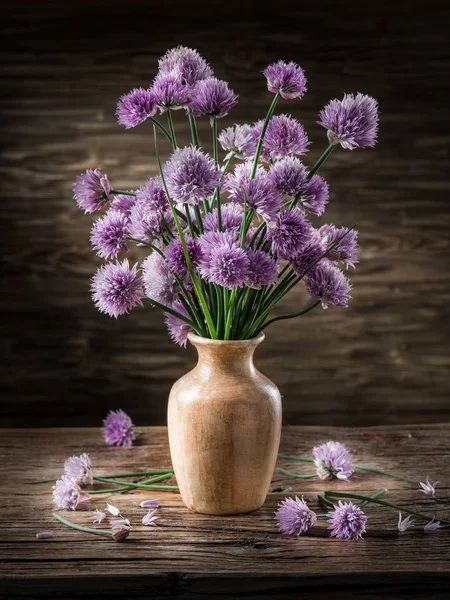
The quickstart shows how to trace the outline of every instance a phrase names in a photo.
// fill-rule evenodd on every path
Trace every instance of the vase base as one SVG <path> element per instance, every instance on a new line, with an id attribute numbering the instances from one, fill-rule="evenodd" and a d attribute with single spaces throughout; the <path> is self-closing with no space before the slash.
<path id="1" fill-rule="evenodd" d="M 186 505 L 189 510 L 198 514 L 202 514 L 214 516 L 230 516 L 240 514 L 247 514 L 255 511 L 262 507 L 264 503 L 259 503 L 251 507 L 240 507 L 225 509 L 205 508 L 199 509 L 192 505 Z"/>

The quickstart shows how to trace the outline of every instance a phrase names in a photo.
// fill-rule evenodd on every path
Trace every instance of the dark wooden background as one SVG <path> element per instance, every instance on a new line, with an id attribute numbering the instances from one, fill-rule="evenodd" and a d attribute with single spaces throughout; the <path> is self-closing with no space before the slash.
<path id="1" fill-rule="evenodd" d="M 108 409 L 124 407 L 138 424 L 165 424 L 166 399 L 172 382 L 193 365 L 194 352 L 172 346 L 159 313 L 147 307 L 115 321 L 97 312 L 89 297 L 89 280 L 99 263 L 88 243 L 91 218 L 80 213 L 72 199 L 72 179 L 87 168 L 100 166 L 120 188 L 135 188 L 156 170 L 149 125 L 127 132 L 115 123 L 115 100 L 134 86 L 147 86 L 154 75 L 158 58 L 166 49 L 182 43 L 197 48 L 240 95 L 240 104 L 221 124 L 252 121 L 263 116 L 271 99 L 260 71 L 271 61 L 281 58 L 298 61 L 307 71 L 309 92 L 302 101 L 283 102 L 281 108 L 303 121 L 314 144 L 305 162 L 311 165 L 325 147 L 325 131 L 315 124 L 318 111 L 330 98 L 357 90 L 378 97 L 382 115 L 379 145 L 371 151 L 336 151 L 322 171 L 331 187 L 331 205 L 322 221 L 359 226 L 362 262 L 352 276 L 355 297 L 348 309 L 320 310 L 299 321 L 282 323 L 267 331 L 267 340 L 257 353 L 257 366 L 278 384 L 284 397 L 284 423 L 346 425 L 444 421 L 450 419 L 449 334 L 450 271 L 449 244 L 450 205 L 448 172 L 449 124 L 449 12 L 444 2 L 337 3 L 275 2 L 275 8 L 237 2 L 88 2 L 67 0 L 59 2 L 2 2 L 1 111 L 1 259 L 1 424 L 9 426 L 98 425 Z M 181 114 L 175 114 L 180 140 L 187 141 L 188 130 Z M 286 310 L 304 301 L 299 291 L 286 300 Z M 209 140 L 207 120 L 200 125 L 202 140 Z"/>

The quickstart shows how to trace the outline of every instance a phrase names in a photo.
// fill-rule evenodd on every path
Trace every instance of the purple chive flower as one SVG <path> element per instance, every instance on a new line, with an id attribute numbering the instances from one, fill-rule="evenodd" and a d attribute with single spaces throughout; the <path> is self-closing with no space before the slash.
<path id="1" fill-rule="evenodd" d="M 431 483 L 427 476 L 427 479 L 425 483 L 420 481 L 420 485 L 422 489 L 420 491 L 424 493 L 425 495 L 434 497 L 435 495 L 435 488 L 439 482 L 437 481 L 438 482 Z"/>
<path id="2" fill-rule="evenodd" d="M 170 268 L 181 277 L 187 277 L 189 272 L 184 252 L 182 243 L 180 238 L 175 238 L 167 247 L 165 252 L 167 262 Z M 201 257 L 201 251 L 199 243 L 196 239 L 193 239 L 187 235 L 185 235 L 185 241 L 188 251 L 191 264 L 195 267 L 198 263 Z"/>
<path id="3" fill-rule="evenodd" d="M 316 514 L 309 508 L 303 497 L 300 500 L 296 495 L 295 499 L 291 498 L 287 498 L 278 505 L 278 509 L 275 514 L 275 517 L 278 522 L 279 530 L 283 533 L 292 536 L 298 536 L 313 527 L 317 520 Z"/>
<path id="4" fill-rule="evenodd" d="M 131 212 L 131 208 L 132 208 L 135 202 L 135 198 L 136 197 L 122 194 L 119 194 L 114 197 L 111 204 L 111 208 L 118 211 L 122 213 L 127 217 L 129 217 Z"/>
<path id="5" fill-rule="evenodd" d="M 142 525 L 147 526 L 156 526 L 156 522 L 160 517 L 156 515 L 156 509 L 152 510 L 150 510 L 142 519 Z"/>
<path id="6" fill-rule="evenodd" d="M 257 139 L 251 125 L 245 124 L 242 125 L 235 125 L 225 129 L 219 134 L 218 139 L 223 149 L 228 152 L 227 156 L 225 158 L 226 160 L 234 154 L 236 158 L 244 160 L 253 157 L 256 151 Z"/>
<path id="7" fill-rule="evenodd" d="M 335 537 L 341 539 L 353 540 L 362 539 L 362 535 L 366 530 L 367 517 L 362 510 L 351 502 L 344 503 L 340 500 L 338 504 L 334 506 L 334 511 L 328 512 L 330 527 L 331 533 L 331 537 Z"/>
<path id="8" fill-rule="evenodd" d="M 211 196 L 218 184 L 221 176 L 221 171 L 217 169 L 213 160 L 195 147 L 186 147 L 174 151 L 164 168 L 164 172 L 169 193 L 173 201 L 191 204 L 198 204 L 200 200 Z"/>
<path id="9" fill-rule="evenodd" d="M 92 517 L 93 523 L 95 523 L 99 524 L 106 520 L 106 514 L 102 511 L 97 508 L 93 513 Z"/>
<path id="10" fill-rule="evenodd" d="M 351 455 L 345 446 L 338 442 L 330 441 L 321 445 L 314 447 L 312 452 L 317 473 L 321 479 L 334 478 L 347 481 L 354 471 Z"/>
<path id="11" fill-rule="evenodd" d="M 121 512 L 120 509 L 113 505 L 109 503 L 107 503 L 106 510 L 112 515 L 116 517 L 117 517 L 121 516 Z"/>
<path id="12" fill-rule="evenodd" d="M 137 275 L 137 264 L 130 268 L 129 262 L 126 258 L 122 263 L 118 262 L 114 263 L 107 263 L 98 269 L 92 280 L 91 290 L 93 299 L 99 311 L 116 318 L 120 315 L 127 313 L 137 305 L 142 305 L 141 300 L 144 294 L 142 277 Z"/>
<path id="13" fill-rule="evenodd" d="M 212 231 L 202 234 L 198 239 L 201 252 L 201 268 L 202 272 L 205 276 L 209 276 L 210 257 L 213 250 L 220 246 L 227 245 L 228 247 L 232 247 L 238 244 L 238 237 L 239 239 L 238 231 L 234 230 L 221 231 L 223 232 Z"/>
<path id="14" fill-rule="evenodd" d="M 154 251 L 142 262 L 142 273 L 145 295 L 149 298 L 167 306 L 171 306 L 179 296 L 180 290 L 179 286 L 167 262 L 158 252 Z"/>
<path id="15" fill-rule="evenodd" d="M 122 96 L 118 102 L 117 107 L 116 114 L 118 118 L 118 123 L 124 125 L 127 129 L 135 127 L 149 118 L 154 116 L 157 111 L 157 105 L 155 96 L 151 90 L 140 88 L 136 88 L 127 94 Z"/>
<path id="16" fill-rule="evenodd" d="M 52 531 L 43 531 L 36 534 L 36 539 L 49 539 L 54 537 L 54 535 Z"/>
<path id="17" fill-rule="evenodd" d="M 89 494 L 82 491 L 77 483 L 67 476 L 64 476 L 57 481 L 53 487 L 53 502 L 57 508 L 68 510 L 87 510 L 87 503 L 90 498 Z"/>
<path id="18" fill-rule="evenodd" d="M 131 210 L 130 215 L 128 228 L 130 237 L 144 241 L 151 241 L 160 238 L 166 231 L 172 227 L 174 222 L 171 210 L 163 211 L 156 209 L 143 198 L 136 201 Z"/>
<path id="19" fill-rule="evenodd" d="M 300 160 L 295 157 L 290 157 L 290 156 L 273 164 L 270 168 L 269 175 L 276 187 L 283 196 L 294 196 L 303 190 L 307 182 L 307 170 Z"/>
<path id="20" fill-rule="evenodd" d="M 165 211 L 170 208 L 163 185 L 161 177 L 157 176 L 149 179 L 139 189 L 136 194 L 136 201 L 144 203 L 149 208 L 157 212 Z"/>
<path id="21" fill-rule="evenodd" d="M 234 202 L 229 202 L 221 206 L 221 211 L 222 231 L 228 231 L 232 230 L 239 231 L 242 221 L 244 209 L 242 205 Z M 219 231 L 218 214 L 217 207 L 210 213 L 206 214 L 203 221 L 205 232 L 215 231 Z"/>
<path id="22" fill-rule="evenodd" d="M 320 119 L 317 123 L 327 129 L 327 133 L 330 144 L 340 144 L 343 148 L 351 150 L 358 148 L 372 147 L 376 144 L 379 118 L 377 101 L 372 97 L 360 93 L 356 94 L 345 94 L 342 100 L 335 99 L 330 101 L 319 114 Z"/>
<path id="23" fill-rule="evenodd" d="M 269 121 L 263 142 L 261 158 L 266 161 L 283 159 L 292 154 L 299 155 L 307 154 L 310 143 L 303 127 L 298 121 L 289 115 L 283 114 L 274 117 Z M 254 135 L 259 137 L 262 131 L 263 121 L 259 121 L 253 125 Z"/>
<path id="24" fill-rule="evenodd" d="M 79 456 L 73 456 L 67 459 L 64 464 L 64 476 L 70 479 L 80 486 L 89 485 L 93 484 L 92 464 L 88 454 L 84 453 Z"/>
<path id="25" fill-rule="evenodd" d="M 114 524 L 111 528 L 113 540 L 120 542 L 125 540 L 129 535 L 131 531 L 131 526 L 124 523 L 117 523 L 119 524 Z"/>
<path id="26" fill-rule="evenodd" d="M 209 267 L 208 272 L 210 281 L 229 289 L 243 286 L 248 273 L 249 260 L 245 251 L 236 243 L 231 246 L 227 244 L 220 245 L 212 250 L 209 259 Z"/>
<path id="27" fill-rule="evenodd" d="M 263 73 L 267 80 L 268 90 L 275 94 L 279 92 L 282 98 L 287 99 L 301 98 L 307 90 L 306 85 L 306 77 L 304 71 L 300 66 L 293 62 L 287 63 L 281 60 L 266 67 Z"/>
<path id="28" fill-rule="evenodd" d="M 176 110 L 184 108 L 188 105 L 191 93 L 189 87 L 183 84 L 178 73 L 174 72 L 167 74 L 159 74 L 153 82 L 152 93 L 160 110 L 161 114 L 169 110 Z"/>
<path id="29" fill-rule="evenodd" d="M 168 74 L 174 71 L 178 71 L 181 81 L 189 86 L 193 86 L 197 81 L 209 78 L 213 76 L 213 71 L 197 51 L 183 46 L 179 46 L 168 51 L 159 61 L 159 72 L 162 74 Z"/>
<path id="30" fill-rule="evenodd" d="M 272 242 L 272 252 L 282 259 L 293 259 L 299 254 L 304 246 L 310 241 L 312 227 L 300 211 L 294 208 L 293 210 L 281 209 L 276 218 L 276 220 L 270 223 L 267 233 L 267 239 Z"/>
<path id="31" fill-rule="evenodd" d="M 79 207 L 87 213 L 91 213 L 103 209 L 108 201 L 112 200 L 111 186 L 106 175 L 103 175 L 99 169 L 92 170 L 88 169 L 84 174 L 77 176 L 75 182 L 73 190 L 75 199 Z"/>
<path id="32" fill-rule="evenodd" d="M 276 284 L 277 278 L 277 263 L 270 255 L 265 252 L 258 250 L 256 251 L 250 250 L 247 255 L 249 261 L 247 274 L 245 284 L 249 287 L 255 289 L 259 289 L 263 286 Z"/>
<path id="33" fill-rule="evenodd" d="M 413 527 L 415 523 L 412 519 L 411 515 L 406 516 L 408 517 L 402 518 L 401 512 L 399 512 L 398 527 L 398 529 L 400 533 L 404 532 L 408 529 Z"/>
<path id="34" fill-rule="evenodd" d="M 186 347 L 188 336 L 192 329 L 185 321 L 169 313 L 165 313 L 165 321 L 171 338 L 173 342 L 183 347 Z M 186 317 L 188 317 L 187 311 L 181 303 L 177 301 L 171 306 L 174 310 Z"/>
<path id="35" fill-rule="evenodd" d="M 298 206 L 310 213 L 320 217 L 325 211 L 325 207 L 328 203 L 329 193 L 328 184 L 323 178 L 318 175 L 314 175 L 306 184 L 302 189 L 301 198 Z"/>
<path id="36" fill-rule="evenodd" d="M 324 240 L 317 229 L 311 228 L 310 236 L 310 240 L 302 249 L 300 253 L 291 260 L 291 264 L 298 276 L 303 276 L 308 271 L 321 263 L 324 259 L 320 257 L 325 253 L 327 246 Z"/>
<path id="37" fill-rule="evenodd" d="M 428 523 L 424 526 L 424 532 L 427 533 L 432 533 L 439 529 L 443 528 L 443 527 L 440 523 L 440 521 L 435 521 L 434 519 Z"/>
<path id="38" fill-rule="evenodd" d="M 353 229 L 351 230 L 346 227 L 338 228 L 332 225 L 323 225 L 319 230 L 320 234 L 324 237 L 325 242 L 329 245 L 339 241 L 338 245 L 329 251 L 327 255 L 328 260 L 335 263 L 342 262 L 347 266 L 355 267 L 355 263 L 358 263 L 357 255 L 358 247 L 357 242 L 358 232 Z"/>
<path id="39" fill-rule="evenodd" d="M 252 164 L 247 162 L 240 164 L 235 167 L 234 173 L 229 175 L 226 179 L 225 186 L 229 193 L 230 199 L 242 203 L 246 202 L 249 207 L 253 209 L 266 220 L 275 218 L 282 201 L 282 197 L 267 173 L 262 166 L 258 166 L 254 179 L 250 179 L 252 168 Z"/>
<path id="40" fill-rule="evenodd" d="M 330 264 L 318 264 L 308 272 L 306 279 L 306 287 L 310 296 L 321 300 L 324 309 L 331 305 L 343 307 L 347 307 L 349 299 L 351 299 L 350 291 L 351 287 L 347 279 L 342 271 L 336 267 Z"/>
<path id="41" fill-rule="evenodd" d="M 90 240 L 97 255 L 105 259 L 112 258 L 116 258 L 121 251 L 128 252 L 129 248 L 127 244 L 127 238 L 129 234 L 129 219 L 124 213 L 110 208 L 106 214 L 95 222 L 92 228 Z"/>
<path id="42" fill-rule="evenodd" d="M 120 410 L 111 410 L 103 421 L 103 433 L 106 444 L 127 447 L 132 445 L 135 438 L 134 425 L 128 415 L 124 411 L 119 409 Z M 107 508 L 111 514 L 116 515 L 109 509 L 109 503 Z"/>
<path id="43" fill-rule="evenodd" d="M 142 508 L 154 509 L 159 507 L 160 505 L 158 501 L 159 500 L 143 500 L 145 501 L 141 501 L 140 506 Z"/>
<path id="44" fill-rule="evenodd" d="M 227 83 L 216 78 L 210 78 L 198 81 L 192 90 L 189 106 L 190 111 L 195 117 L 208 116 L 211 118 L 221 118 L 228 114 L 229 111 L 236 106 L 238 96 L 229 88 Z"/>

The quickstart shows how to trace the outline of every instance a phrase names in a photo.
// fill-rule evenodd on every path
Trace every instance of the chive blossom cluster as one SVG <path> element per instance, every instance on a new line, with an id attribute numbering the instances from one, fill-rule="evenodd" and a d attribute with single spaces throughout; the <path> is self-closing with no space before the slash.
<path id="1" fill-rule="evenodd" d="M 345 270 L 357 264 L 357 231 L 353 228 L 313 224 L 313 218 L 323 215 L 329 200 L 328 184 L 317 172 L 325 160 L 338 145 L 347 149 L 372 147 L 376 143 L 378 124 L 377 102 L 370 96 L 346 94 L 342 100 L 334 99 L 320 111 L 318 123 L 327 130 L 329 145 L 314 166 L 302 162 L 310 147 L 308 136 L 302 124 L 283 109 L 275 115 L 279 104 L 301 99 L 306 92 L 306 74 L 295 62 L 278 61 L 264 70 L 268 91 L 274 95 L 266 116 L 252 124 L 237 124 L 218 130 L 218 121 L 227 116 L 237 103 L 238 97 L 228 83 L 215 77 L 212 69 L 196 50 L 180 46 L 169 51 L 159 60 L 157 73 L 148 88 L 136 88 L 121 97 L 117 105 L 117 121 L 129 129 L 148 121 L 152 126 L 159 174 L 132 190 L 117 189 L 100 169 L 90 169 L 75 179 L 74 194 L 79 207 L 87 213 L 106 211 L 92 226 L 91 243 L 98 256 L 107 261 L 92 278 L 92 298 L 100 311 L 116 318 L 146 303 L 163 310 L 169 334 L 174 342 L 185 346 L 190 332 L 214 339 L 250 339 L 276 320 L 299 316 L 318 306 L 348 307 L 351 287 Z M 272 309 L 298 284 L 302 284 L 311 301 L 293 314 L 271 318 Z M 177 145 L 174 112 L 187 118 L 193 142 L 183 147 Z M 131 264 L 125 257 L 134 243 L 149 253 L 140 263 Z M 212 139 L 200 143 L 196 120 L 209 118 Z M 164 163 L 160 156 L 159 143 L 164 138 L 172 148 Z"/>

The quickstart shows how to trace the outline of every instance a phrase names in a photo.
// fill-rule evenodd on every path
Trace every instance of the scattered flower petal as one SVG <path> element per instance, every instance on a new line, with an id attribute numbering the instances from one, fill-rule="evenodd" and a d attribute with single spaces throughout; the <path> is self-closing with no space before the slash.
<path id="1" fill-rule="evenodd" d="M 97 523 L 99 524 L 103 522 L 106 518 L 106 514 L 102 511 L 97 508 L 94 512 L 92 516 L 93 516 L 93 523 Z"/>
<path id="2" fill-rule="evenodd" d="M 108 503 L 105 510 L 107 510 L 111 515 L 116 516 L 120 516 L 121 514 L 120 510 L 116 507 L 115 506 Z"/>
<path id="3" fill-rule="evenodd" d="M 54 537 L 54 535 L 52 531 L 44 531 L 37 533 L 36 536 L 37 539 L 49 539 Z"/>
<path id="4" fill-rule="evenodd" d="M 424 532 L 427 533 L 432 533 L 439 529 L 443 528 L 439 521 L 435 521 L 434 519 L 428 523 L 424 526 Z"/>
<path id="5" fill-rule="evenodd" d="M 415 524 L 415 523 L 412 519 L 411 515 L 406 516 L 403 520 L 401 512 L 399 512 L 398 527 L 399 532 L 403 532 L 410 528 L 412 528 Z"/>
<path id="6" fill-rule="evenodd" d="M 145 500 L 140 503 L 140 507 L 143 508 L 154 509 L 159 507 L 160 505 L 158 500 Z"/>
<path id="7" fill-rule="evenodd" d="M 150 510 L 142 519 L 142 524 L 145 526 L 156 526 L 156 522 L 155 521 L 161 517 L 156 516 L 156 510 Z"/>
<path id="8" fill-rule="evenodd" d="M 434 497 L 435 495 L 435 489 L 437 485 L 439 482 L 438 481 L 433 483 L 430 482 L 428 476 L 427 479 L 425 483 L 423 482 L 419 482 L 422 489 L 418 491 L 421 491 L 426 495 Z"/>

